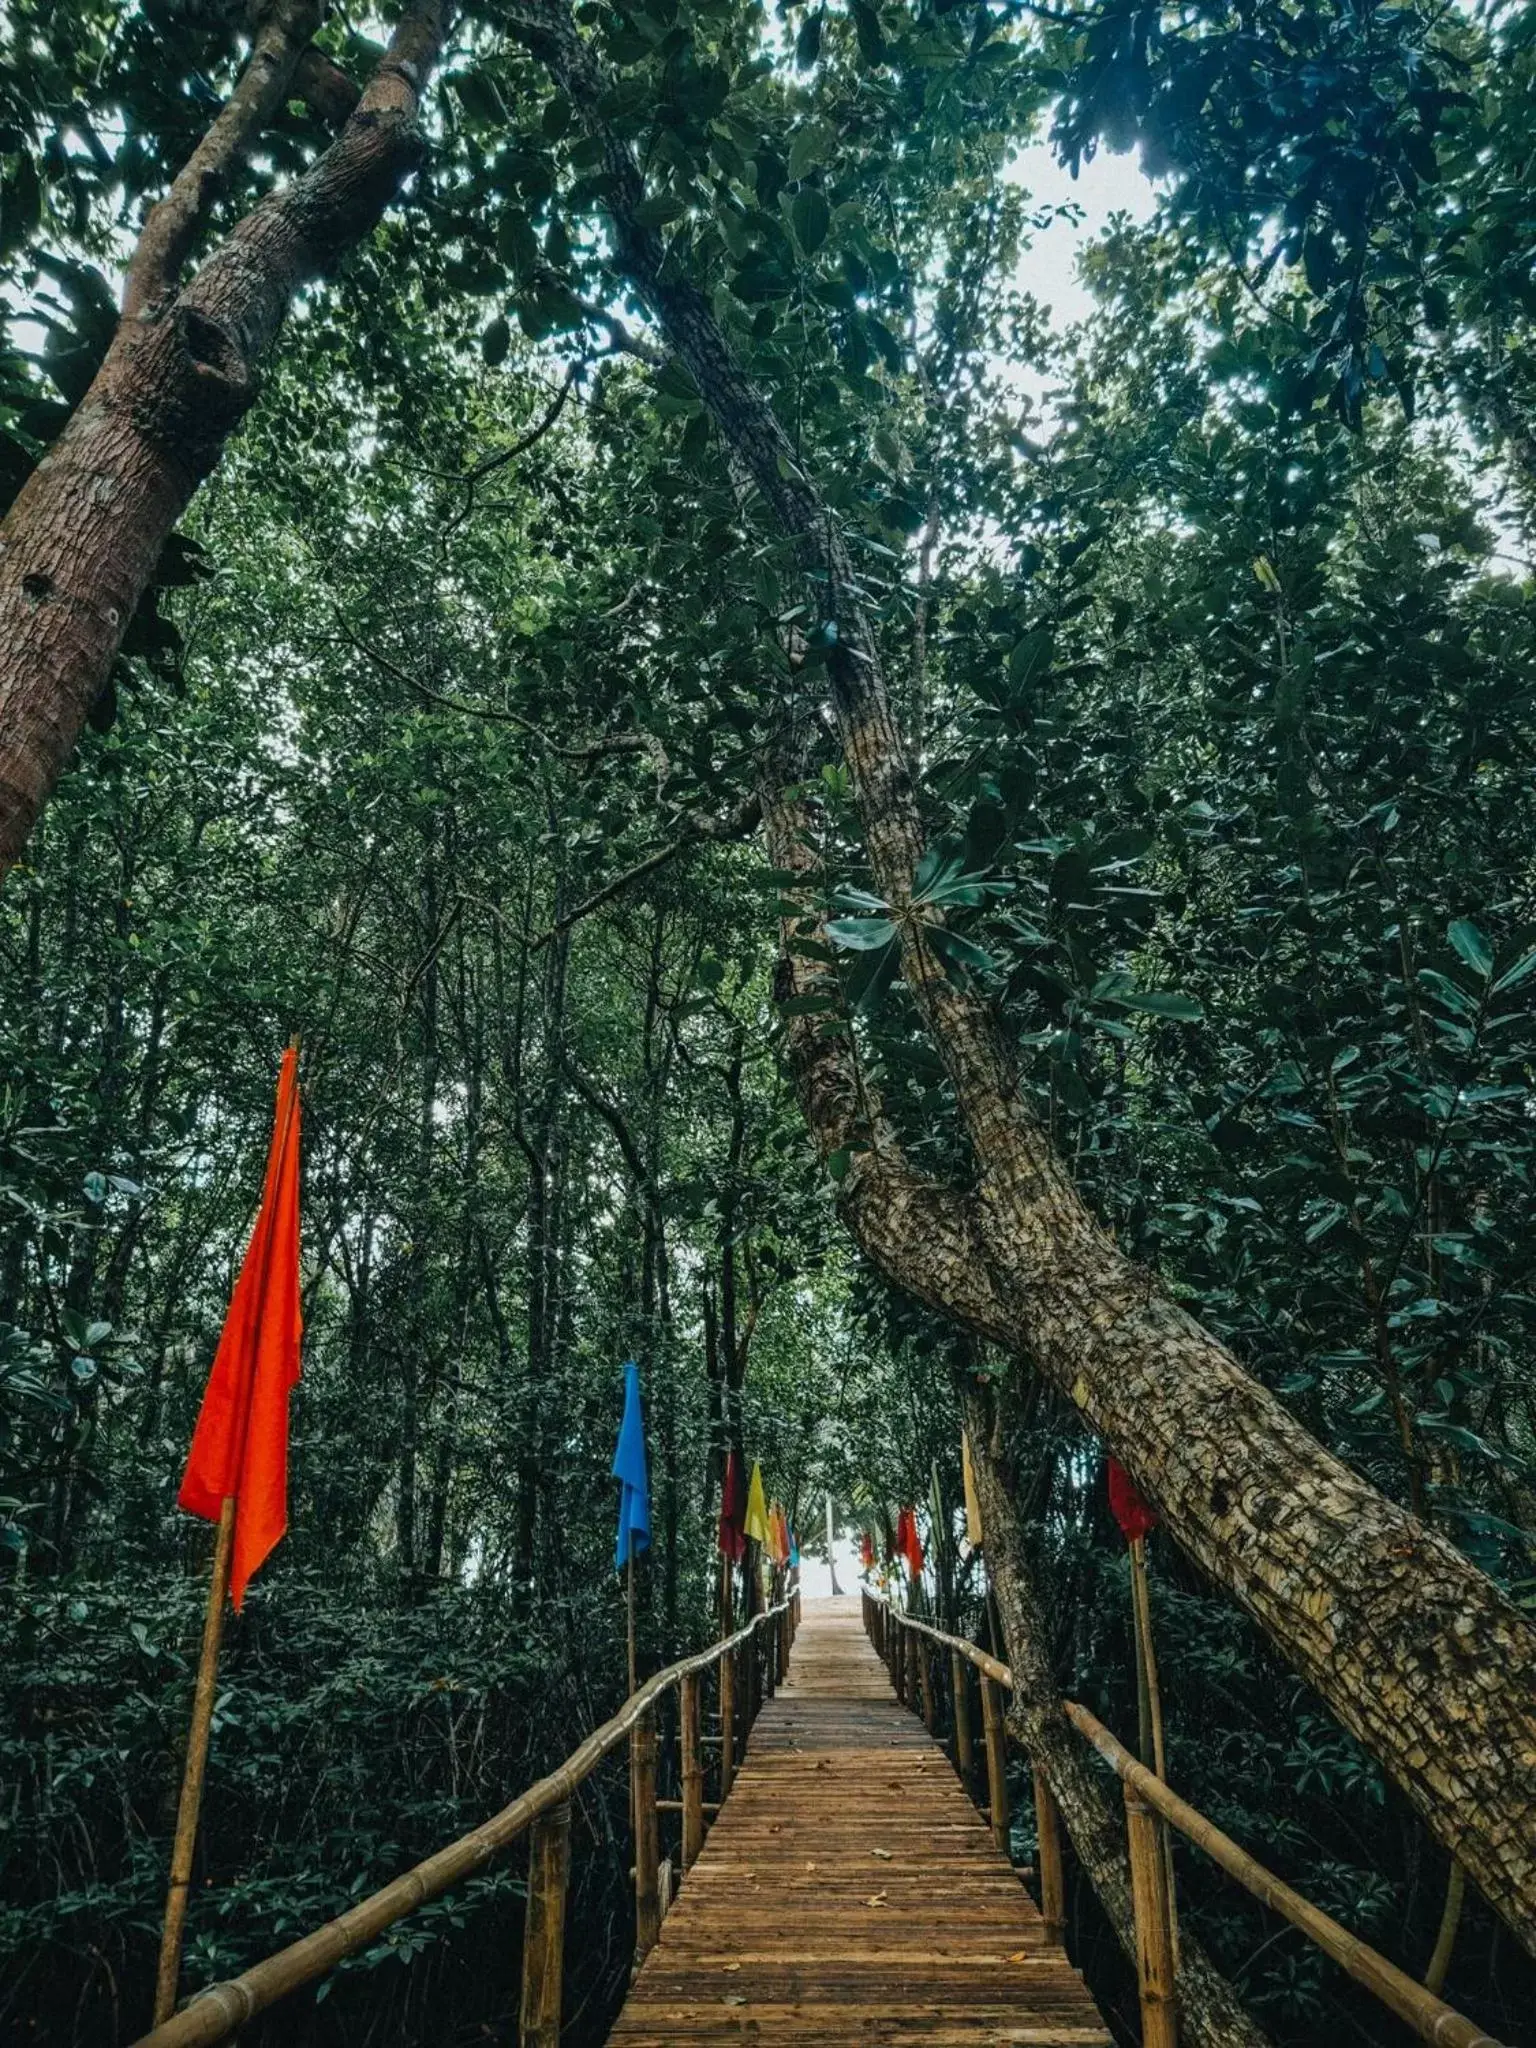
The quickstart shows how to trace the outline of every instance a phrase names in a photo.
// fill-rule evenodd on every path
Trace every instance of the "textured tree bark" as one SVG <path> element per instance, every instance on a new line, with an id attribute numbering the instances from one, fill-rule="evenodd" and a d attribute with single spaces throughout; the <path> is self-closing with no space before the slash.
<path id="1" fill-rule="evenodd" d="M 1043 1768 L 1078 1858 L 1129 1962 L 1136 1961 L 1136 1931 L 1122 1806 L 1094 1765 L 1088 1746 L 1065 1719 L 1048 1649 L 1049 1633 L 1015 1502 L 1019 1490 L 1009 1464 L 1005 1432 L 998 1427 L 1001 1404 L 973 1385 L 965 1390 L 965 1412 L 986 1536 L 986 1556 L 1015 1683 L 1008 1718 L 1030 1760 Z M 1258 2028 L 1201 1945 L 1187 1930 L 1181 1930 L 1179 1961 L 1179 2014 L 1181 2037 L 1204 2048 L 1262 2048 L 1268 2037 Z"/>
<path id="2" fill-rule="evenodd" d="M 15 864 L 110 671 L 126 626 L 154 572 L 166 539 L 255 397 L 257 370 L 301 284 L 323 273 L 374 227 L 417 157 L 419 96 L 441 50 L 450 12 L 447 0 L 424 0 L 399 23 L 382 61 L 336 141 L 304 175 L 260 202 L 213 251 L 182 292 L 144 300 L 123 322 L 93 383 L 57 442 L 23 486 L 0 532 L 0 879 Z M 187 225 L 186 206 L 178 203 L 155 229 L 155 264 L 176 261 Z"/>
<path id="3" fill-rule="evenodd" d="M 978 1322 L 1004 1312 L 988 1295 L 984 1251 L 965 1198 L 914 1173 L 872 1089 L 859 1073 L 851 1039 L 824 1029 L 826 1018 L 793 1010 L 786 1015 L 786 1035 L 800 1099 L 823 1157 L 859 1136 L 871 1142 L 864 1169 L 841 1203 L 846 1222 L 896 1284 L 942 1310 Z M 1012 1498 L 989 1455 L 982 1487 L 984 1446 L 991 1441 L 992 1418 L 973 1393 L 967 1414 L 988 1536 L 987 1549 L 1016 1683 L 1010 1719 L 1032 1761 L 1043 1765 L 1074 1847 L 1128 1959 L 1135 1965 L 1136 1935 L 1122 1814 L 1094 1771 L 1086 1746 L 1064 1718 L 1046 1647 L 1047 1639 Z M 1184 1936 L 1181 2017 L 1193 2048 L 1266 2048 L 1267 2036 L 1252 2022 L 1199 1943 Z M 806 811 L 788 791 L 803 766 L 792 742 L 766 763 L 761 792 L 767 854 L 774 868 L 812 879 L 818 866 Z M 822 988 L 813 956 L 791 950 L 815 920 L 785 919 L 777 989 L 781 1001 Z"/>
<path id="4" fill-rule="evenodd" d="M 138 239 L 124 287 L 124 318 L 133 319 L 173 287 L 212 197 L 231 169 L 244 159 L 294 82 L 299 60 L 322 18 L 320 0 L 276 0 L 258 22 L 251 54 L 234 90 L 160 201 L 151 209 Z"/>
<path id="5" fill-rule="evenodd" d="M 939 917 L 912 901 L 923 836 L 916 789 L 883 677 L 877 641 L 837 526 L 764 397 L 736 361 L 707 301 L 635 217 L 644 184 L 631 152 L 603 123 L 603 75 L 562 0 L 509 0 L 508 23 L 547 65 L 602 148 L 618 266 L 647 303 L 702 395 L 726 444 L 797 548 L 840 635 L 830 672 L 833 708 L 861 819 L 867 857 L 899 928 L 903 974 L 948 1075 L 972 1152 L 978 1187 L 965 1201 L 904 1174 L 879 1128 L 845 1100 L 821 1053 L 798 1035 L 802 1105 L 827 1150 L 857 1142 L 841 1201 L 854 1235 L 894 1281 L 1035 1364 L 1101 1431 L 1185 1549 L 1253 1614 L 1274 1644 L 1370 1750 L 1527 1945 L 1536 1948 L 1536 1628 L 1452 1546 L 1344 1467 L 1097 1226 L 1019 1091 L 995 1013 L 948 977 L 929 936 Z"/>

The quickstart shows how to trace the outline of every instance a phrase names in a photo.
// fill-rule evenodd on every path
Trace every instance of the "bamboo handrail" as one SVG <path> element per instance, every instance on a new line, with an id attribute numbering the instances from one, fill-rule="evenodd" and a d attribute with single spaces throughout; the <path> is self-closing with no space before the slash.
<path id="1" fill-rule="evenodd" d="M 1141 1800 L 1203 1851 L 1239 1884 L 1305 1934 L 1348 1974 L 1409 2025 L 1421 2039 L 1440 2048 L 1503 2048 L 1499 2043 L 1270 1872 L 1129 1753 L 1106 1726 L 1081 1704 L 1063 1701 L 1064 1714 Z M 864 1600 L 882 1610 L 902 1628 L 926 1635 L 967 1659 L 996 1683 L 1012 1691 L 1011 1670 L 975 1645 L 909 1615 L 865 1587 Z"/>
<path id="2" fill-rule="evenodd" d="M 782 1602 L 756 1616 L 733 1635 L 658 1673 L 636 1689 L 617 1713 L 592 1733 L 556 1770 L 534 1784 L 487 1821 L 306 1936 L 267 1957 L 237 1977 L 202 1991 L 185 2008 L 135 2042 L 132 2048 L 213 2048 L 285 1995 L 315 1981 L 401 1919 L 475 1873 L 523 1835 L 537 1821 L 564 1803 L 658 1702 L 687 1676 L 702 1673 L 745 1644 L 770 1623 L 777 1626 L 795 1598 L 793 1591 Z"/>
<path id="3" fill-rule="evenodd" d="M 1113 1734 L 1087 1709 L 1072 1701 L 1062 1703 L 1068 1719 L 1145 1802 L 1253 1895 L 1305 1933 L 1356 1980 L 1436 2048 L 1500 2048 L 1498 2043 L 1274 1875 L 1126 1751 Z"/>

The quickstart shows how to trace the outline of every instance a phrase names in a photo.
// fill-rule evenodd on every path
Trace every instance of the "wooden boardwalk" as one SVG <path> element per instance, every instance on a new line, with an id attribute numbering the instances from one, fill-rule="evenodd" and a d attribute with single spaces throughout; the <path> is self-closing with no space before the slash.
<path id="1" fill-rule="evenodd" d="M 1039 1912 L 999 1852 L 941 1750 L 893 1697 L 886 1671 L 865 1636 L 856 1596 L 805 1602 L 787 1684 L 761 1711 L 736 1783 L 632 1988 L 610 2040 L 627 2048 L 693 2048 L 693 2044 L 794 2044 L 797 2048 L 1095 2048 L 1112 2040 L 1064 1951 L 1048 1945 Z"/>

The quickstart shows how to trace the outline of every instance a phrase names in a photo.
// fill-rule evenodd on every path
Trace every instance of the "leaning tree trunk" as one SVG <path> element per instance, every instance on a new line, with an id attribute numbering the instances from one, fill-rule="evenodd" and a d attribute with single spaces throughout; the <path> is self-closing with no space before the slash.
<path id="1" fill-rule="evenodd" d="M 510 25 L 544 61 L 600 147 L 619 269 L 645 300 L 701 394 L 736 464 L 750 477 L 798 553 L 838 634 L 831 698 L 874 876 L 899 928 L 903 974 L 952 1085 L 978 1175 L 975 1196 L 904 1181 L 904 1201 L 970 1244 L 973 1258 L 913 1279 L 911 1216 L 896 1213 L 878 1130 L 845 1102 L 833 1118 L 855 1150 L 843 1181 L 843 1210 L 860 1241 L 892 1279 L 1032 1362 L 1099 1428 L 1186 1550 L 1255 1617 L 1271 1641 L 1371 1751 L 1526 1944 L 1536 1949 L 1536 1628 L 1450 1544 L 1347 1469 L 1097 1225 L 1022 1095 L 994 1012 L 949 979 L 929 934 L 940 918 L 912 901 L 923 836 L 915 786 L 887 692 L 876 637 L 837 525 L 761 392 L 737 363 L 709 304 L 638 215 L 644 184 L 630 148 L 606 126 L 604 73 L 562 0 L 507 0 Z M 800 1082 L 819 1140 L 817 1061 Z"/>
<path id="2" fill-rule="evenodd" d="M 866 1169 L 844 1201 L 845 1218 L 885 1271 L 926 1302 L 953 1313 L 956 1298 L 966 1301 L 965 1320 L 986 1322 L 997 1310 L 987 1299 L 982 1247 L 964 1203 L 951 1191 L 914 1173 L 870 1083 L 860 1072 L 851 1038 L 825 1030 L 826 1018 L 791 1006 L 786 1015 L 786 1034 L 800 1098 L 824 1156 L 858 1139 L 869 1144 Z M 1015 1511 L 990 1459 L 979 1410 L 972 1435 L 991 1565 L 1015 1684 L 1013 1720 L 1031 1760 L 1043 1764 L 1077 1856 L 1128 1959 L 1136 1960 L 1135 1924 L 1123 1818 L 1096 1775 L 1086 1746 L 1064 1717 L 1045 1645 L 1046 1636 Z M 814 956 L 794 947 L 815 932 L 814 894 L 819 865 L 807 810 L 791 790 L 806 768 L 802 748 L 786 739 L 765 766 L 761 795 L 767 858 L 785 876 L 805 877 L 805 890 L 786 881 L 786 894 L 806 900 L 806 917 L 785 919 L 777 989 L 781 1003 L 818 992 Z M 1184 2037 L 1196 2048 L 1266 2048 L 1267 2041 L 1197 1940 L 1181 1935 L 1180 2018 Z M 964 1295 L 967 1275 L 975 1280 L 975 1293 Z"/>
<path id="3" fill-rule="evenodd" d="M 447 0 L 423 0 L 402 19 L 377 70 L 334 143 L 298 179 L 257 203 L 177 293 L 174 277 L 214 170 L 197 152 L 165 201 L 149 217 L 130 275 L 129 305 L 101 367 L 62 435 L 24 484 L 0 531 L 0 879 L 15 863 L 76 742 L 170 533 L 256 396 L 258 368 L 301 285 L 322 274 L 373 229 L 417 158 L 420 93 L 438 58 L 450 16 Z M 249 149 L 303 53 L 306 10 L 288 8 L 272 18 L 292 28 L 281 48 L 259 46 L 228 111 L 238 115 L 220 162 Z"/>
<path id="4" fill-rule="evenodd" d="M 1045 1611 L 1014 1502 L 1017 1490 L 990 1401 L 973 1385 L 964 1390 L 965 1414 L 986 1538 L 986 1555 L 1014 1684 L 1009 1719 L 1032 1763 L 1043 1769 L 1077 1857 L 1129 1962 L 1136 1964 L 1136 1935 L 1123 1806 L 1109 1792 L 1092 1751 L 1065 1717 L 1049 1651 Z M 1233 1989 L 1186 1926 L 1180 1929 L 1178 1985 L 1180 2039 L 1202 2048 L 1262 2048 L 1268 2038 L 1243 2009 Z"/>

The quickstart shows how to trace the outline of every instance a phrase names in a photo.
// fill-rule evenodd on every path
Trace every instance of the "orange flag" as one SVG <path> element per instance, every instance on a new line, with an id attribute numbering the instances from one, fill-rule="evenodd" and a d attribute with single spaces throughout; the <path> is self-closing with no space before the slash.
<path id="1" fill-rule="evenodd" d="M 300 1115 L 295 1046 L 284 1054 L 278 1085 L 276 1115 L 260 1211 L 234 1291 L 204 1397 L 177 1500 L 182 1509 L 217 1523 L 228 1496 L 236 1501 L 230 1591 L 238 1613 L 248 1581 L 286 1531 L 289 1393 L 300 1377 L 299 1206 Z"/>

